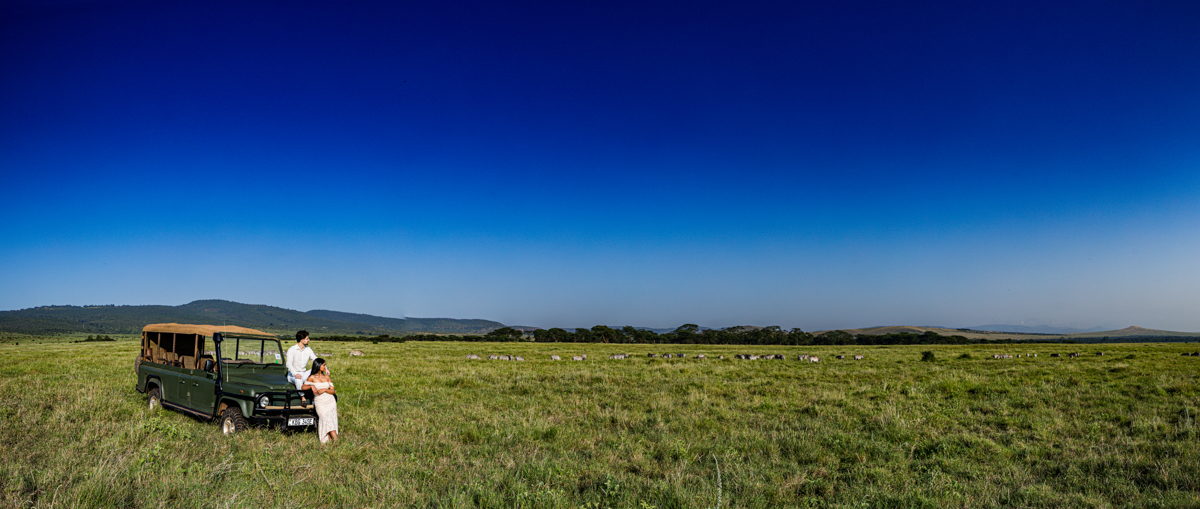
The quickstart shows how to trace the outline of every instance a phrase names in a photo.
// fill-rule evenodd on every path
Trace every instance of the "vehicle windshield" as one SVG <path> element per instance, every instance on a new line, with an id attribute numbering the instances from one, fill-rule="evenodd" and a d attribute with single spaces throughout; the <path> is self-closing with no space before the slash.
<path id="1" fill-rule="evenodd" d="M 235 347 L 227 350 L 223 349 L 224 362 L 231 364 L 283 364 L 283 352 L 280 341 L 276 339 L 246 338 L 226 338 L 225 345 Z"/>

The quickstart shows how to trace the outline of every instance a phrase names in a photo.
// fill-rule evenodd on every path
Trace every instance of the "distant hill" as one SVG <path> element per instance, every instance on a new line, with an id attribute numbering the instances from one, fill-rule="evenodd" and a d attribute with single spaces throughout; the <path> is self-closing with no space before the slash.
<path id="1" fill-rule="evenodd" d="M 381 317 L 371 315 L 324 310 L 313 310 L 306 313 L 306 315 L 319 318 L 343 322 L 347 322 L 393 330 L 406 330 L 406 320 L 404 319 Z"/>
<path id="2" fill-rule="evenodd" d="M 1150 329 L 1134 326 L 1130 326 L 1119 330 L 1105 331 L 1098 331 L 1071 335 L 1072 337 L 1085 338 L 1098 338 L 1102 337 L 1117 338 L 1158 337 L 1196 337 L 1200 338 L 1200 333 L 1170 331 Z"/>
<path id="3" fill-rule="evenodd" d="M 973 326 L 967 328 L 973 330 L 1011 332 L 1045 334 L 1071 334 L 1095 332 L 1100 332 L 1106 329 L 1102 327 L 1095 327 L 1087 329 L 1083 329 L 1067 327 L 1057 327 L 1045 325 L 1035 326 L 996 324 L 989 324 L 987 325 Z"/>
<path id="4" fill-rule="evenodd" d="M 493 321 L 480 319 L 425 318 L 406 318 L 407 326 L 406 332 L 434 332 L 456 334 L 480 334 L 504 327 L 501 323 Z"/>
<path id="5" fill-rule="evenodd" d="M 139 333 L 147 323 L 168 323 L 229 324 L 289 335 L 300 329 L 309 330 L 313 335 L 330 334 L 398 334 L 418 332 L 461 334 L 481 334 L 505 326 L 499 322 L 477 319 L 425 318 L 393 318 L 326 310 L 303 312 L 265 305 L 246 304 L 223 300 L 199 300 L 179 306 L 48 306 L 10 311 L 0 311 L 0 332 L 25 334 L 88 333 L 123 334 Z"/>
<path id="6" fill-rule="evenodd" d="M 1133 326 L 1118 330 L 1065 334 L 1032 333 L 1028 332 L 979 330 L 964 328 L 955 329 L 938 327 L 912 326 L 883 326 L 858 329 L 841 329 L 847 333 L 854 334 L 880 335 L 898 333 L 922 334 L 928 330 L 947 337 L 957 335 L 972 339 L 1054 340 L 1070 340 L 1089 342 L 1107 338 L 1108 341 L 1119 341 L 1123 339 L 1134 342 L 1149 340 L 1153 338 L 1200 338 L 1200 333 L 1157 330 Z M 827 331 L 815 331 L 816 334 Z"/>

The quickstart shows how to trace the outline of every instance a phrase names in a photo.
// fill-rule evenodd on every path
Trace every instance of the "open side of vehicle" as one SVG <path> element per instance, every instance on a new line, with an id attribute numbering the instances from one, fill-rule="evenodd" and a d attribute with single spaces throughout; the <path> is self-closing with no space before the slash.
<path id="1" fill-rule="evenodd" d="M 314 426 L 317 421 L 311 395 L 287 382 L 281 343 L 275 335 L 242 327 L 167 323 L 146 325 L 143 330 L 141 350 L 136 358 L 137 390 L 147 395 L 147 404 L 150 409 L 166 408 L 183 412 L 207 420 L 217 420 L 223 433 L 230 434 L 246 429 L 252 425 L 266 425 L 281 430 Z"/>

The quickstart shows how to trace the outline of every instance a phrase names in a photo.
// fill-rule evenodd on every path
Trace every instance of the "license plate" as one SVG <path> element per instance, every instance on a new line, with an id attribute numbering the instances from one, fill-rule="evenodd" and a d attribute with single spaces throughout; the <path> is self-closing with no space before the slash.
<path id="1" fill-rule="evenodd" d="M 305 426 L 314 425 L 315 421 L 313 417 L 298 417 L 294 418 L 288 418 L 288 426 Z"/>

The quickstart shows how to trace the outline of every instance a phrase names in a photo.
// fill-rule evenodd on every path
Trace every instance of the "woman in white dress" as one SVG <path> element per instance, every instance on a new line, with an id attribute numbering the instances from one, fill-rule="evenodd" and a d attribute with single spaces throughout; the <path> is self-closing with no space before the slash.
<path id="1" fill-rule="evenodd" d="M 338 422 L 337 403 L 335 397 L 335 388 L 329 376 L 329 371 L 323 358 L 316 358 L 312 364 L 311 374 L 303 384 L 302 390 L 311 390 L 314 394 L 314 405 L 319 418 L 318 423 L 318 434 L 321 444 L 332 440 L 336 441 L 338 437 Z"/>

